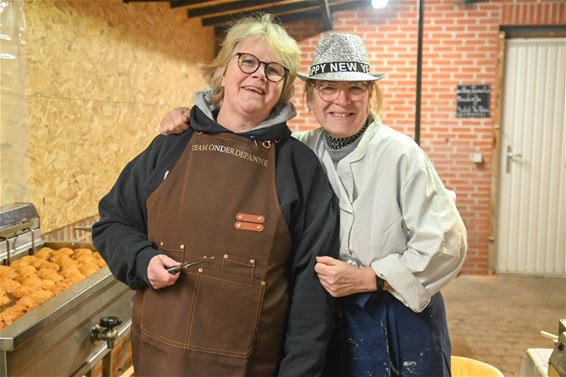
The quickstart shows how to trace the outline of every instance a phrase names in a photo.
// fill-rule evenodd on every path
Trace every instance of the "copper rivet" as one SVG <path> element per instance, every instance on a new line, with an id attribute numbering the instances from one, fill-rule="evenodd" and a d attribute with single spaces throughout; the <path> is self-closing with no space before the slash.
<path id="1" fill-rule="evenodd" d="M 198 270 L 199 273 L 202 273 L 203 271 L 202 267 L 201 269 L 200 267 Z"/>
<path id="2" fill-rule="evenodd" d="M 182 243 L 180 246 L 181 251 L 182 249 L 183 251 L 185 247 Z"/>
<path id="3" fill-rule="evenodd" d="M 162 242 L 160 242 L 160 246 L 163 246 L 165 244 Z"/>
<path id="4" fill-rule="evenodd" d="M 260 218 L 259 216 L 257 220 L 259 221 L 263 221 L 263 217 L 260 216 Z"/>
<path id="5" fill-rule="evenodd" d="M 226 259 L 230 258 L 229 257 L 228 254 L 224 254 L 223 258 L 224 257 Z"/>
<path id="6" fill-rule="evenodd" d="M 238 219 L 242 219 L 243 217 L 244 216 L 240 214 L 239 216 L 238 214 Z"/>
<path id="7" fill-rule="evenodd" d="M 255 264 L 255 259 L 250 259 L 250 261 L 248 261 L 252 264 Z"/>
<path id="8" fill-rule="evenodd" d="M 236 227 L 239 228 L 241 227 L 241 223 L 236 223 Z"/>
<path id="9" fill-rule="evenodd" d="M 265 286 L 266 284 L 265 280 L 264 282 L 263 280 L 261 283 L 262 286 Z"/>
<path id="10" fill-rule="evenodd" d="M 257 229 L 262 229 L 262 226 L 261 225 L 257 225 Z"/>

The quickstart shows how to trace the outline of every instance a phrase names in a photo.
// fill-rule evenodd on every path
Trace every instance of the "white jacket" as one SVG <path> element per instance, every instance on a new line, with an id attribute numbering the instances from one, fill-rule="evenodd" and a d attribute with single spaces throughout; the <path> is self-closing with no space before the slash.
<path id="1" fill-rule="evenodd" d="M 445 188 L 432 164 L 420 147 L 410 138 L 376 121 L 369 125 L 355 150 L 344 158 L 335 166 L 325 146 L 320 128 L 313 131 L 294 133 L 293 136 L 309 146 L 317 154 L 340 201 L 340 257 L 345 260 L 350 256 L 356 258 L 366 266 L 371 266 L 377 275 L 386 281 L 394 289 L 391 293 L 413 311 L 420 312 L 427 306 L 431 297 L 456 276 L 464 262 L 467 245 L 466 229 L 454 203 L 454 193 Z"/>

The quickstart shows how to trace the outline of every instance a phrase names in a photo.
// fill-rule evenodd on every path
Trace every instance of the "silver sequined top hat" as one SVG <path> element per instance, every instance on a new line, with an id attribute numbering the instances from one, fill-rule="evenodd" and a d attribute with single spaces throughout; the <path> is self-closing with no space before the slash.
<path id="1" fill-rule="evenodd" d="M 379 80 L 386 75 L 383 73 L 372 73 L 367 51 L 363 40 L 357 35 L 334 32 L 324 34 L 318 42 L 315 50 L 313 62 L 307 74 L 298 73 L 298 77 L 304 80 L 351 81 L 372 81 Z"/>

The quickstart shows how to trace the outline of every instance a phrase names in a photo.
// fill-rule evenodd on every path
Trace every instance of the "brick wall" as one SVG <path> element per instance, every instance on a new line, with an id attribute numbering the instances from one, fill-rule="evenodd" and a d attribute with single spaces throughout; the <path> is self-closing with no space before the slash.
<path id="1" fill-rule="evenodd" d="M 423 53 L 421 123 L 421 145 L 434 163 L 446 186 L 458 194 L 457 204 L 466 224 L 469 240 L 469 251 L 463 273 L 484 274 L 489 272 L 488 259 L 492 173 L 494 125 L 493 114 L 493 102 L 496 92 L 496 70 L 499 26 L 504 25 L 566 25 L 566 1 L 520 0 L 505 0 L 480 2 L 473 5 L 464 5 L 464 0 L 426 0 L 423 39 Z M 359 34 L 366 42 L 374 70 L 387 73 L 387 77 L 380 82 L 385 99 L 382 117 L 384 123 L 413 137 L 414 131 L 418 12 L 418 2 L 414 0 L 392 0 L 385 10 L 375 10 L 370 7 L 335 14 L 335 30 Z M 491 86 L 491 118 L 462 119 L 456 117 L 456 87 L 460 84 L 487 84 Z M 301 72 L 307 72 L 321 30 L 317 23 L 304 21 L 288 25 L 289 32 L 301 43 L 303 54 Z M 307 111 L 303 98 L 303 84 L 298 82 L 294 100 L 300 115 L 290 126 L 295 130 L 304 130 L 316 127 L 316 119 Z M 470 160 L 473 152 L 483 152 L 484 164 L 475 164 Z"/>

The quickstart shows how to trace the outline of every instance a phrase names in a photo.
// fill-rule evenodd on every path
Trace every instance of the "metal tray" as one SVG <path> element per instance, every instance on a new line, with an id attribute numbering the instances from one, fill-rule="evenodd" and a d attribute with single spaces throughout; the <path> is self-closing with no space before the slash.
<path id="1" fill-rule="evenodd" d="M 129 334 L 131 311 L 130 304 L 132 292 L 128 287 L 114 278 L 106 266 L 75 285 L 70 287 L 23 316 L 13 323 L 0 331 L 0 376 L 81 376 L 109 352 L 106 342 L 92 343 L 91 338 L 92 327 L 104 316 L 116 316 L 122 318 L 122 324 L 118 328 L 118 339 Z M 42 245 L 56 249 L 64 247 L 94 249 L 90 243 L 53 242 Z"/>

